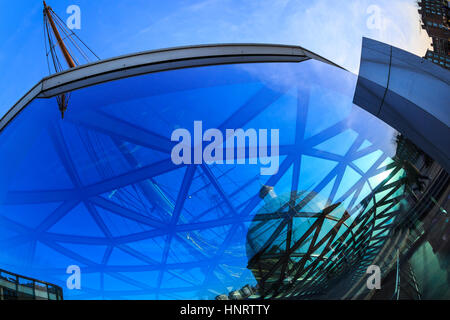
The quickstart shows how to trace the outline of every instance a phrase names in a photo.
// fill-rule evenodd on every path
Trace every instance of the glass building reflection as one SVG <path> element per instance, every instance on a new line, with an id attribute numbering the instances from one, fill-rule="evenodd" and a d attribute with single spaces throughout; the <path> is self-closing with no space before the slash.
<path id="1" fill-rule="evenodd" d="M 10 155 L 0 159 L 0 266 L 64 286 L 67 265 L 79 265 L 82 271 L 82 289 L 63 292 L 66 299 L 211 299 L 241 290 L 252 298 L 336 298 L 352 291 L 376 258 L 386 253 L 385 243 L 399 240 L 390 237 L 414 202 L 411 198 L 439 175 L 437 164 L 429 164 L 430 173 L 416 172 L 399 153 L 398 132 L 352 103 L 357 77 L 336 67 L 314 60 L 298 63 L 266 63 L 205 66 L 140 75 L 86 87 L 71 92 L 70 109 L 62 121 L 54 99 L 35 98 L 0 134 L 0 154 Z M 172 131 L 180 127 L 191 130 L 195 120 L 202 120 L 204 129 L 251 128 L 280 130 L 280 167 L 278 173 L 269 177 L 261 176 L 259 164 L 174 165 L 170 159 Z"/>

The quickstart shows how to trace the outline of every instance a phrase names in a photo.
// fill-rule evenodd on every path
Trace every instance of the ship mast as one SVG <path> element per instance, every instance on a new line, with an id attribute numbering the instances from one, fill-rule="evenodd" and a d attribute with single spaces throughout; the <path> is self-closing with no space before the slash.
<path id="1" fill-rule="evenodd" d="M 74 68 L 75 64 L 71 56 L 68 51 L 66 46 L 56 26 L 51 13 L 51 7 L 47 6 L 45 1 L 43 1 L 44 9 L 44 14 L 48 19 L 50 23 L 54 35 L 57 40 L 60 49 L 69 67 L 70 68 Z"/>
<path id="2" fill-rule="evenodd" d="M 54 71 L 55 72 L 62 72 L 64 69 L 61 63 L 62 60 L 61 55 L 70 70 L 83 63 L 88 63 L 95 59 L 100 60 L 98 56 L 71 30 L 65 24 L 45 1 L 43 1 L 44 28 L 47 61 L 50 73 L 52 73 L 49 58 L 50 55 Z M 67 109 L 68 101 L 70 97 L 70 93 L 64 93 L 56 97 L 62 118 L 64 118 L 64 114 Z M 59 47 L 59 54 L 56 49 L 56 47 Z"/>

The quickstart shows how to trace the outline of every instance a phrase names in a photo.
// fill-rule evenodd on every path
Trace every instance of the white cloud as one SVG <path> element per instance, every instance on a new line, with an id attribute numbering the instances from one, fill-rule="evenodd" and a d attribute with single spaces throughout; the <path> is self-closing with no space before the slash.
<path id="1" fill-rule="evenodd" d="M 319 0 L 315 1 L 285 0 L 231 1 L 205 0 L 181 8 L 172 14 L 157 22 L 137 36 L 157 40 L 159 46 L 167 46 L 206 43 L 241 42 L 259 42 L 293 44 L 302 46 L 341 65 L 354 73 L 358 73 L 362 37 L 366 36 L 407 50 L 422 57 L 431 43 L 425 31 L 421 29 L 415 0 L 363 0 L 349 1 Z M 368 28 L 367 21 L 371 16 L 366 10 L 371 6 L 379 7 L 380 28 Z M 160 37 L 163 29 L 164 38 Z"/>

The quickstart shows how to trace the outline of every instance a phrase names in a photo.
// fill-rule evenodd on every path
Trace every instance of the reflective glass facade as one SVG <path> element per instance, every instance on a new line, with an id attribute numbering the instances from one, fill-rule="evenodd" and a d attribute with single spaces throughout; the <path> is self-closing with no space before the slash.
<path id="1" fill-rule="evenodd" d="M 63 293 L 61 288 L 57 286 L 34 279 L 17 275 L 0 269 L 0 300 L 63 300 Z"/>
<path id="2" fill-rule="evenodd" d="M 395 223 L 405 191 L 405 171 L 395 159 L 397 131 L 352 103 L 357 78 L 346 71 L 314 60 L 300 63 L 268 63 L 225 65 L 190 68 L 143 75 L 100 84 L 71 92 L 68 112 L 62 121 L 55 99 L 34 99 L 0 134 L 0 160 L 0 265 L 16 272 L 53 282 L 65 288 L 68 265 L 78 265 L 81 269 L 81 290 L 64 290 L 65 299 L 210 299 L 247 287 L 251 297 L 302 298 L 322 294 L 339 285 L 350 286 L 359 280 L 383 246 Z M 203 131 L 216 127 L 224 133 L 226 129 L 279 129 L 279 171 L 271 176 L 261 176 L 259 164 L 214 164 L 175 165 L 170 158 L 172 148 L 171 133 L 178 128 L 185 128 L 193 133 L 193 121 L 203 121 Z"/>

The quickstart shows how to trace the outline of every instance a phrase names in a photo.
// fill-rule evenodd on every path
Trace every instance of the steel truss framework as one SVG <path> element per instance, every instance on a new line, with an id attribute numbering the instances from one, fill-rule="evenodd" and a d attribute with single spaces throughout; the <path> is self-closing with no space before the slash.
<path id="1" fill-rule="evenodd" d="M 323 292 L 331 282 L 330 276 L 350 272 L 358 277 L 372 261 L 388 235 L 392 222 L 399 210 L 397 205 L 402 193 L 402 170 L 389 160 L 385 153 L 381 153 L 366 171 L 361 169 L 353 162 L 380 150 L 378 144 L 364 145 L 365 135 L 360 132 L 344 156 L 315 148 L 348 129 L 348 119 L 344 119 L 309 137 L 304 136 L 309 110 L 305 92 L 298 88 L 299 92 L 297 105 L 294 143 L 280 146 L 281 163 L 278 173 L 264 180 L 257 175 L 235 184 L 232 191 L 223 185 L 226 179 L 239 166 L 197 165 L 175 166 L 170 159 L 170 151 L 173 145 L 169 138 L 115 116 L 94 110 L 87 114 L 67 118 L 64 123 L 48 123 L 47 131 L 58 159 L 74 187 L 57 190 L 8 191 L 1 205 L 16 206 L 49 203 L 59 203 L 36 228 L 13 220 L 2 210 L 0 217 L 0 225 L 18 234 L 3 241 L 5 251 L 15 250 L 25 244 L 27 248 L 25 265 L 36 273 L 44 272 L 48 276 L 66 274 L 62 265 L 43 269 L 34 265 L 37 245 L 42 244 L 81 266 L 84 274 L 99 275 L 99 287 L 95 288 L 88 283 L 83 289 L 83 298 L 122 298 L 139 296 L 154 298 L 181 298 L 186 297 L 211 298 L 236 282 L 236 277 L 251 282 L 253 275 L 242 270 L 242 262 L 247 256 L 232 253 L 242 251 L 247 226 L 255 219 L 267 220 L 280 218 L 279 214 L 253 215 L 262 204 L 256 189 L 246 188 L 256 182 L 277 188 L 281 180 L 290 175 L 292 200 L 287 204 L 291 208 L 274 231 L 272 240 L 287 227 L 285 252 L 267 273 L 254 273 L 264 297 L 298 297 Z M 333 161 L 338 164 L 314 186 L 314 193 L 319 193 L 330 185 L 329 203 L 345 205 L 345 215 L 333 218 L 333 211 L 311 213 L 302 211 L 309 200 L 296 202 L 303 156 Z M 243 128 L 284 94 L 263 87 L 224 121 L 218 128 Z M 89 236 L 55 232 L 51 229 L 79 206 L 83 206 L 104 236 Z M 91 159 L 91 164 L 101 179 L 87 184 L 80 175 L 71 147 L 75 142 L 67 140 L 69 127 L 77 133 L 77 140 Z M 130 150 L 136 146 L 158 152 L 164 157 L 153 163 L 143 166 Z M 299 217 L 311 218 L 312 224 L 300 239 L 291 239 L 292 222 Z M 109 147 L 122 156 L 128 168 L 119 173 L 103 158 Z M 99 262 L 80 251 L 69 249 L 69 245 L 102 246 L 105 250 Z M 118 217 L 139 227 L 142 231 L 116 232 L 108 217 Z M 337 198 L 338 191 L 348 166 L 361 176 Z M 139 250 L 134 243 L 153 240 L 160 248 L 160 254 L 154 255 Z M 111 256 L 118 250 L 139 263 L 121 265 L 111 263 Z M 179 186 L 172 188 L 161 182 L 161 177 L 174 172 L 179 173 Z M 190 199 L 202 199 L 207 194 L 207 208 L 193 210 L 189 205 Z M 128 285 L 127 289 L 107 288 L 106 276 Z M 333 222 L 332 229 L 322 235 L 321 229 L 325 220 Z M 155 276 L 152 280 L 127 275 L 150 272 Z M 297 257 L 295 253 L 308 240 L 307 252 Z M 171 287 L 163 284 L 170 279 L 177 279 L 179 285 Z M 359 201 L 366 183 L 373 189 Z M 369 179 L 380 175 L 384 177 L 381 182 L 370 184 Z M 253 270 L 256 259 L 249 261 L 249 269 Z M 173 248 L 182 252 L 178 258 Z M 61 279 L 48 279 L 61 284 Z M 155 201 L 155 189 L 160 196 Z M 264 283 L 276 283 L 267 288 Z M 182 254 L 189 255 L 190 259 L 184 259 Z"/>
<path id="2" fill-rule="evenodd" d="M 358 206 L 353 207 L 349 214 L 346 210 L 338 220 L 333 216 L 333 212 L 339 207 L 340 203 L 328 207 L 324 210 L 315 214 L 300 212 L 315 196 L 315 191 L 311 192 L 300 201 L 296 201 L 299 197 L 294 191 L 290 200 L 281 207 L 280 211 L 288 207 L 287 213 L 260 251 L 249 261 L 249 266 L 257 277 L 260 296 L 272 298 L 297 298 L 313 296 L 319 296 L 327 292 L 330 286 L 338 280 L 340 275 L 350 272 L 355 273 L 352 277 L 356 281 L 366 273 L 367 268 L 374 259 L 383 245 L 385 239 L 389 237 L 391 225 L 400 212 L 398 204 L 404 197 L 403 193 L 399 192 L 405 185 L 405 178 L 395 179 L 401 168 L 392 163 L 386 166 L 385 170 L 394 169 Z M 292 227 L 294 218 L 305 217 L 316 218 L 314 222 L 298 240 L 292 242 Z M 281 236 L 286 237 L 285 242 L 286 247 L 277 254 L 270 252 L 272 243 Z M 319 237 L 326 219 L 336 221 L 331 230 Z M 276 213 L 268 214 L 264 213 L 259 220 L 271 220 Z M 347 227 L 346 222 L 352 214 L 357 214 L 357 218 Z M 306 244 L 307 248 L 305 253 L 299 253 L 298 249 Z M 337 237 L 339 230 L 345 226 L 345 230 Z M 323 246 L 319 254 L 315 253 Z"/>

